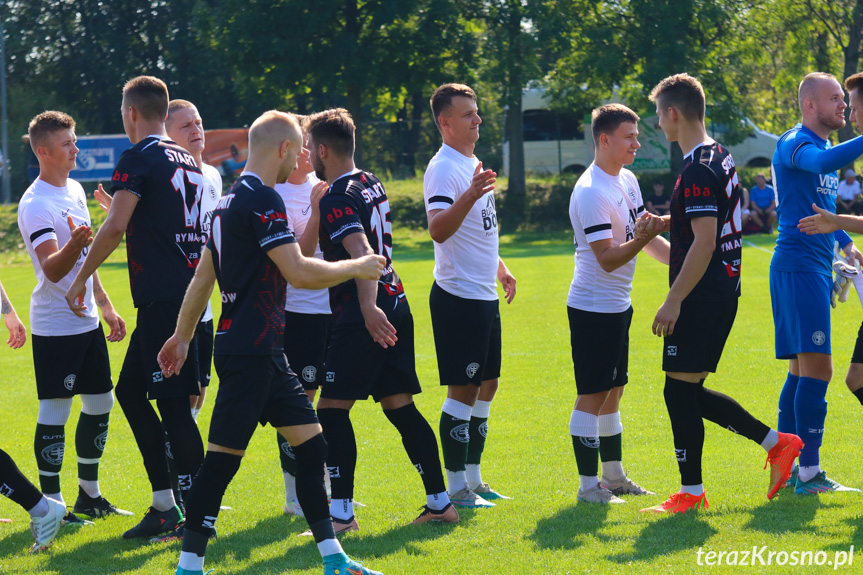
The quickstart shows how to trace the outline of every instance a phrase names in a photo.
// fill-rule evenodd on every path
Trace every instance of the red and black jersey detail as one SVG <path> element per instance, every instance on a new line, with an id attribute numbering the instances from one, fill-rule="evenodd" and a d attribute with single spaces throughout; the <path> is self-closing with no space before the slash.
<path id="1" fill-rule="evenodd" d="M 283 350 L 284 322 L 284 303 L 286 295 L 286 281 L 277 266 L 267 254 L 273 248 L 297 241 L 288 227 L 283 201 L 277 193 L 253 175 L 242 175 L 235 183 L 228 194 L 222 197 L 214 211 L 207 247 L 211 252 L 221 295 L 222 309 L 215 336 L 214 355 L 270 355 Z"/>
<path id="2" fill-rule="evenodd" d="M 691 219 L 702 217 L 716 218 L 715 248 L 706 271 L 687 298 L 695 300 L 722 300 L 739 296 L 742 246 L 741 219 L 741 191 L 733 159 L 729 152 L 717 142 L 699 147 L 686 158 L 670 199 L 671 226 L 670 231 L 671 247 L 669 273 L 669 285 L 673 284 L 694 241 Z"/>
<path id="3" fill-rule="evenodd" d="M 136 195 L 139 199 L 126 230 L 127 257 L 132 297 L 136 307 L 159 301 L 182 300 L 199 260 L 203 239 L 201 235 L 200 204 L 203 182 L 201 171 L 190 154 L 172 141 L 149 136 L 122 154 L 114 170 L 110 194 L 123 189 Z"/>
<path id="4" fill-rule="evenodd" d="M 320 201 L 320 246 L 326 261 L 337 261 L 350 259 L 350 255 L 341 243 L 344 238 L 354 233 L 364 233 L 374 253 L 386 257 L 386 271 L 378 282 L 377 306 L 387 314 L 395 310 L 400 301 L 405 301 L 405 293 L 400 279 L 392 265 L 392 225 L 389 204 L 383 184 L 372 174 L 361 170 L 335 181 Z M 338 322 L 364 322 L 357 297 L 356 281 L 351 280 L 330 289 L 330 302 L 334 320 Z"/>

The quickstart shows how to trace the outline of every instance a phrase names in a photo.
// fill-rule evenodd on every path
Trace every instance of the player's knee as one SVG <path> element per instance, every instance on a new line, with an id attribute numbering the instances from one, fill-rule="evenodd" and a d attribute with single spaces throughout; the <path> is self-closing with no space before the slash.
<path id="1" fill-rule="evenodd" d="M 851 363 L 845 378 L 845 383 L 850 391 L 854 392 L 863 387 L 863 364 L 857 363 Z"/>
<path id="2" fill-rule="evenodd" d="M 87 394 L 81 395 L 82 407 L 82 412 L 89 415 L 102 415 L 110 412 L 114 405 L 115 401 L 113 393 L 109 391 L 101 394 Z"/>
<path id="3" fill-rule="evenodd" d="M 323 474 L 323 470 L 328 452 L 328 445 L 322 433 L 321 432 L 304 442 L 296 446 L 291 446 L 297 462 L 297 474 L 302 473 Z"/>
<path id="4" fill-rule="evenodd" d="M 64 426 L 68 420 L 70 414 L 72 402 L 72 398 L 58 398 L 56 399 L 44 399 L 39 401 L 39 410 L 37 423 L 44 425 Z"/>
<path id="5" fill-rule="evenodd" d="M 409 403 L 409 404 L 396 409 L 390 409 L 384 410 L 384 414 L 393 426 L 400 430 L 416 426 L 419 420 L 425 421 L 422 415 L 418 410 L 414 402 Z"/>
<path id="6" fill-rule="evenodd" d="M 223 494 L 228 485 L 236 474 L 240 467 L 242 460 L 242 456 L 223 452 L 213 451 L 209 451 L 206 456 L 202 465 L 195 479 L 195 484 L 207 484 L 211 489 L 215 489 L 220 495 Z"/>

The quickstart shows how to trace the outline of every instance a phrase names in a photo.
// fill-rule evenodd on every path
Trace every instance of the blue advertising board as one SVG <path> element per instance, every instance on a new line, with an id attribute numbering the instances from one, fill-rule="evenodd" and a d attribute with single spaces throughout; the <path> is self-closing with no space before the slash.
<path id="1" fill-rule="evenodd" d="M 78 181 L 98 181 L 107 182 L 111 180 L 114 167 L 122 152 L 131 147 L 132 143 L 124 133 L 116 135 L 79 136 L 76 144 L 79 149 L 75 169 L 70 173 L 70 177 Z"/>

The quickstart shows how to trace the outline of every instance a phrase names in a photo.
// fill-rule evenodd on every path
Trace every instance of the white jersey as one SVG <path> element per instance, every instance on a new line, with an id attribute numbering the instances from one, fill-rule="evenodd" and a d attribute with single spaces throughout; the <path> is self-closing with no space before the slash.
<path id="1" fill-rule="evenodd" d="M 608 313 L 619 313 L 627 310 L 631 304 L 630 296 L 636 263 L 636 257 L 610 273 L 601 268 L 589 244 L 598 240 L 612 239 L 612 246 L 618 246 L 632 239 L 636 219 L 644 210 L 640 189 L 636 178 L 631 171 L 623 168 L 618 176 L 609 175 L 593 163 L 578 180 L 571 195 L 569 211 L 574 234 L 575 250 L 575 269 L 567 301 L 569 307 L 589 312 Z"/>
<path id="2" fill-rule="evenodd" d="M 22 196 L 18 209 L 18 226 L 31 259 L 37 280 L 37 284 L 31 296 L 30 315 L 31 334 L 42 336 L 61 336 L 81 334 L 96 329 L 100 323 L 93 293 L 93 281 L 92 276 L 87 279 L 84 300 L 86 318 L 77 317 L 69 308 L 64 297 L 66 292 L 73 282 L 88 252 L 88 248 L 84 248 L 73 268 L 57 283 L 52 282 L 45 276 L 34 249 L 46 241 L 56 240 L 60 250 L 70 240 L 71 234 L 67 220 L 70 215 L 76 226 L 91 224 L 85 193 L 82 187 L 76 180 L 68 179 L 65 187 L 57 187 L 37 178 Z"/>
<path id="3" fill-rule="evenodd" d="M 298 240 L 304 233 L 311 211 L 310 197 L 312 189 L 320 180 L 313 174 L 309 174 L 308 180 L 304 183 L 296 185 L 289 183 L 276 184 L 275 189 L 285 204 L 289 228 L 293 231 L 294 235 Z M 288 282 L 285 310 L 296 313 L 309 314 L 330 314 L 329 289 L 314 290 L 295 288 Z M 319 244 L 316 244 L 314 257 L 323 260 L 323 255 Z"/>
<path id="4" fill-rule="evenodd" d="M 462 298 L 491 301 L 498 299 L 496 279 L 499 263 L 499 238 L 494 196 L 491 190 L 476 201 L 456 232 L 443 243 L 434 242 L 435 265 L 433 275 L 437 284 L 448 293 Z M 424 176 L 424 198 L 427 212 L 448 209 L 471 185 L 475 169 L 480 161 L 474 156 L 468 158 L 445 143 L 429 163 Z"/>
<path id="5" fill-rule="evenodd" d="M 217 168 L 202 162 L 200 167 L 203 175 L 204 188 L 201 195 L 200 208 L 201 225 L 203 241 L 202 246 L 205 245 L 210 233 L 213 212 L 222 194 L 222 177 Z M 206 308 L 202 317 L 201 321 L 205 322 L 213 319 L 213 314 L 209 299 Z"/>

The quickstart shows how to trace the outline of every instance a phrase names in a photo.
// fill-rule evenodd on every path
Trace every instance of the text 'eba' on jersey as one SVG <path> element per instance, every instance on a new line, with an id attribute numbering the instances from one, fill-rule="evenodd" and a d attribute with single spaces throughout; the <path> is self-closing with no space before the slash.
<path id="1" fill-rule="evenodd" d="M 733 159 L 729 151 L 716 142 L 699 146 L 685 157 L 682 169 L 672 193 L 670 203 L 671 225 L 670 233 L 671 245 L 669 285 L 673 284 L 694 241 L 691 219 L 701 217 L 716 218 L 715 248 L 707 269 L 699 282 L 687 297 L 696 300 L 721 300 L 739 296 L 742 245 L 741 192 Z"/>
<path id="2" fill-rule="evenodd" d="M 391 313 L 405 297 L 403 286 L 392 265 L 392 225 L 389 204 L 383 185 L 373 174 L 358 170 L 335 181 L 320 201 L 321 222 L 319 241 L 325 260 L 330 261 L 346 260 L 352 258 L 342 244 L 344 238 L 354 233 L 364 233 L 374 253 L 385 257 L 387 265 L 383 276 L 378 281 L 377 306 L 386 313 Z M 351 280 L 330 289 L 330 302 L 335 321 L 363 321 L 357 298 L 356 282 Z"/>
<path id="3" fill-rule="evenodd" d="M 136 307 L 158 301 L 182 300 L 199 260 L 203 240 L 202 236 L 200 206 L 204 185 L 202 173 L 190 154 L 168 139 L 150 136 L 123 152 L 116 166 L 112 179 L 111 194 L 124 189 L 140 198 L 131 217 L 126 232 L 128 265 L 132 295 Z"/>

